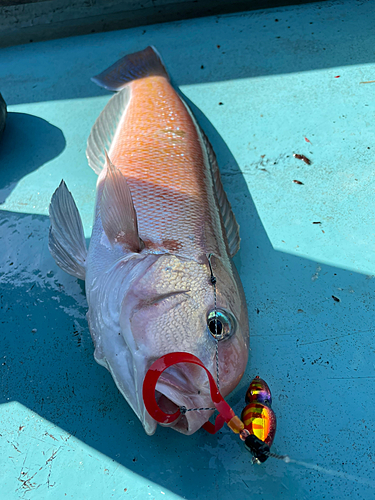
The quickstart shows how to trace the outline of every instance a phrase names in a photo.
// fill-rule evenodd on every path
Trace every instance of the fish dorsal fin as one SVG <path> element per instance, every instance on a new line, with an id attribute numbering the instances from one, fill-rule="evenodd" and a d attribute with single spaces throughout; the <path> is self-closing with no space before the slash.
<path id="1" fill-rule="evenodd" d="M 166 69 L 160 55 L 154 47 L 148 47 L 141 51 L 125 56 L 99 75 L 91 79 L 96 83 L 107 89 L 119 92 L 111 98 L 97 119 L 91 131 L 87 145 L 86 153 L 90 167 L 98 174 L 103 168 L 105 161 L 104 150 L 108 150 L 111 155 L 111 146 L 121 120 L 125 113 L 131 97 L 131 89 L 128 84 L 132 81 L 150 76 L 160 76 L 169 79 Z"/>
<path id="2" fill-rule="evenodd" d="M 222 184 L 220 173 L 215 153 L 207 137 L 201 128 L 201 133 L 203 138 L 204 144 L 206 148 L 216 190 L 217 197 L 221 214 L 227 237 L 230 256 L 233 257 L 238 251 L 240 247 L 240 242 L 239 227 L 227 196 Z"/>
<path id="3" fill-rule="evenodd" d="M 104 185 L 100 203 L 100 212 L 103 228 L 107 237 L 111 244 L 120 244 L 125 250 L 133 252 L 140 252 L 144 246 L 142 240 L 139 238 L 138 231 L 137 217 L 130 190 L 125 177 L 111 162 L 105 151 L 106 167 L 106 176 L 104 180 Z"/>
<path id="4" fill-rule="evenodd" d="M 89 165 L 98 175 L 101 171 L 105 163 L 105 156 L 104 151 L 110 151 L 111 146 L 118 126 L 130 100 L 131 89 L 126 86 L 123 90 L 113 96 L 109 101 L 97 119 L 92 128 L 87 144 L 86 154 Z"/>
<path id="5" fill-rule="evenodd" d="M 160 76 L 169 79 L 166 69 L 159 53 L 152 45 L 145 49 L 125 56 L 116 62 L 100 74 L 90 79 L 96 84 L 111 91 L 118 91 L 125 87 L 129 82 L 150 76 Z"/>

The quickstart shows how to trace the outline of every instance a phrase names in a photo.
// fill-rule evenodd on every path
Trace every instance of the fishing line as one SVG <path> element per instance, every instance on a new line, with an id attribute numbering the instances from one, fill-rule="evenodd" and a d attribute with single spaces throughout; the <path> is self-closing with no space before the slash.
<path id="1" fill-rule="evenodd" d="M 290 463 L 291 461 L 290 457 L 287 455 L 279 455 L 272 452 L 266 452 L 266 454 L 270 457 L 280 460 L 284 461 L 286 463 Z"/>
<path id="2" fill-rule="evenodd" d="M 359 477 L 354 476 L 346 473 L 330 469 L 327 469 L 321 466 L 312 464 L 305 462 L 292 459 L 286 456 L 284 460 L 287 463 L 293 463 L 297 465 L 300 465 L 306 468 L 311 469 L 316 471 L 344 479 L 356 482 L 373 487 L 375 487 L 375 482 Z"/>
<path id="3" fill-rule="evenodd" d="M 266 452 L 265 450 L 264 454 L 270 457 L 278 459 L 283 461 L 288 464 L 294 464 L 302 466 L 306 468 L 314 470 L 318 472 L 348 480 L 373 487 L 375 487 L 375 482 L 359 477 L 342 472 L 326 468 L 318 465 L 312 464 L 302 461 L 296 460 L 291 458 L 287 455 L 278 455 L 271 452 Z"/>
<path id="4" fill-rule="evenodd" d="M 215 276 L 214 276 L 212 268 L 211 261 L 212 254 L 209 254 L 207 258 L 208 258 L 208 261 L 211 275 L 210 280 L 213 287 L 214 295 L 214 303 L 215 325 L 215 334 L 216 350 L 215 354 L 216 360 L 216 365 L 217 385 L 218 389 L 220 392 L 219 371 L 219 366 L 218 343 L 218 335 L 217 312 L 217 296 L 216 285 L 217 281 Z"/>
<path id="5" fill-rule="evenodd" d="M 296 460 L 291 458 L 287 455 L 279 455 L 270 451 L 268 446 L 254 435 L 246 436 L 250 441 L 245 438 L 245 430 L 240 433 L 240 438 L 245 441 L 245 447 L 254 454 L 252 461 L 252 463 L 261 463 L 266 459 L 263 457 L 269 457 L 281 460 L 285 463 L 290 464 L 296 464 L 315 471 L 344 479 L 353 481 L 374 487 L 375 486 L 375 482 L 359 477 L 354 476 L 346 473 L 330 469 L 314 464 L 310 464 L 307 462 Z"/>
<path id="6" fill-rule="evenodd" d="M 209 408 L 194 408 L 188 409 L 184 406 L 181 406 L 179 409 L 183 415 L 190 411 L 205 411 L 216 410 L 216 408 L 215 407 Z"/>
<path id="7" fill-rule="evenodd" d="M 214 310 L 215 332 L 215 349 L 216 371 L 216 382 L 218 390 L 220 391 L 219 368 L 218 338 L 218 331 L 217 308 L 217 295 L 216 286 L 217 280 L 213 273 L 212 265 L 211 260 L 212 253 L 207 256 L 211 276 L 210 277 L 210 281 L 213 287 L 214 297 Z M 207 411 L 216 410 L 216 407 L 206 408 L 192 408 L 188 409 L 184 406 L 180 406 L 180 410 L 183 415 L 190 411 Z"/>

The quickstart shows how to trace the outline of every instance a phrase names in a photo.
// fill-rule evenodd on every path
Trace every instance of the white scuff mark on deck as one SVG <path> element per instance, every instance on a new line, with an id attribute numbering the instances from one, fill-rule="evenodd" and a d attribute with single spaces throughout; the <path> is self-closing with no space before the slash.
<path id="1" fill-rule="evenodd" d="M 312 275 L 311 279 L 312 281 L 316 281 L 318 279 L 320 271 L 321 271 L 321 266 L 317 265 L 315 274 Z"/>

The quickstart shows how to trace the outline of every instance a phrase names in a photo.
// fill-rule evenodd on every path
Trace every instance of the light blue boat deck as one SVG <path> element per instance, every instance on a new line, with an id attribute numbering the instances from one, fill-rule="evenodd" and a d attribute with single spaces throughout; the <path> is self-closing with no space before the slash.
<path id="1" fill-rule="evenodd" d="M 347 1 L 321 3 L 181 22 L 0 49 L 0 91 L 8 104 L 8 123 L 0 145 L 0 313 L 1 329 L 0 352 L 0 471 L 2 499 L 202 499 L 373 499 L 375 494 L 374 418 L 375 412 L 375 351 L 374 347 L 375 261 L 375 83 L 360 83 L 375 80 L 375 41 L 374 2 Z M 216 150 L 223 181 L 241 229 L 242 246 L 235 260 L 247 295 L 251 333 L 251 351 L 246 375 L 228 401 L 239 415 L 243 408 L 245 391 L 255 374 L 265 379 L 271 388 L 278 426 L 272 451 L 305 463 L 286 463 L 271 458 L 261 466 L 251 465 L 251 456 L 227 427 L 214 437 L 201 430 L 189 438 L 160 426 L 154 436 L 148 437 L 105 369 L 95 363 L 86 317 L 84 284 L 60 271 L 47 249 L 49 199 L 63 177 L 72 192 L 84 220 L 86 238 L 90 238 L 96 177 L 87 164 L 84 151 L 91 127 L 111 95 L 90 82 L 90 78 L 127 53 L 144 48 L 151 43 L 160 51 L 173 79 L 193 105 L 194 111 Z M 311 166 L 293 157 L 293 152 L 308 156 Z"/>

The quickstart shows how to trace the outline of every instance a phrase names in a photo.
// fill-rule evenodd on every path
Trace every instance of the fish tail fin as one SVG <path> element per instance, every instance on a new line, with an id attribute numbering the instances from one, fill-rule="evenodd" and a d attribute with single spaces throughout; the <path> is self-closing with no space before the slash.
<path id="1" fill-rule="evenodd" d="M 49 234 L 49 242 L 48 244 L 50 252 L 59 267 L 69 274 L 84 280 L 85 278 L 85 262 L 87 255 L 87 251 L 81 218 L 72 195 L 63 180 L 52 196 L 49 208 L 49 212 L 51 224 Z"/>
<path id="2" fill-rule="evenodd" d="M 130 82 L 134 80 L 144 78 L 148 76 L 162 76 L 169 79 L 169 77 L 163 62 L 159 53 L 152 45 L 143 50 L 130 54 L 122 58 L 103 72 L 90 79 L 98 85 L 112 91 L 118 91 L 125 87 Z"/>

